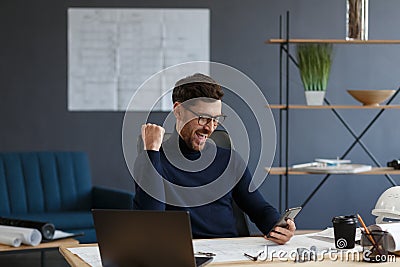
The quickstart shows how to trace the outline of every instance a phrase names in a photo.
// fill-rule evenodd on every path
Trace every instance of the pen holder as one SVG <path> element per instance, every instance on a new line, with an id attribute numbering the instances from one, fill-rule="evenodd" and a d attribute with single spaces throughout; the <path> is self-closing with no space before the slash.
<path id="1" fill-rule="evenodd" d="M 350 249 L 355 247 L 355 241 L 356 225 L 358 221 L 355 215 L 350 215 L 346 216 L 337 216 L 332 219 L 333 226 L 334 230 L 335 242 L 335 247 L 339 249 Z"/>
<path id="2" fill-rule="evenodd" d="M 369 234 L 363 231 L 361 238 L 361 244 L 363 248 L 363 261 L 370 262 L 386 262 L 388 258 L 388 232 L 379 230 L 372 230 Z"/>

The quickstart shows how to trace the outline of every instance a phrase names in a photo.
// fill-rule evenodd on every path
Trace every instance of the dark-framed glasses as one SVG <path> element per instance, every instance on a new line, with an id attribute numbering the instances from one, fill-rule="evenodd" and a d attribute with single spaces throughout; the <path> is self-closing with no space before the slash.
<path id="1" fill-rule="evenodd" d="M 196 116 L 198 117 L 198 124 L 202 126 L 209 124 L 212 121 L 215 127 L 222 123 L 223 123 L 224 119 L 225 121 L 226 115 L 223 114 L 215 116 L 211 116 L 206 114 L 200 114 L 185 106 L 182 106 L 186 109 L 191 112 Z"/>

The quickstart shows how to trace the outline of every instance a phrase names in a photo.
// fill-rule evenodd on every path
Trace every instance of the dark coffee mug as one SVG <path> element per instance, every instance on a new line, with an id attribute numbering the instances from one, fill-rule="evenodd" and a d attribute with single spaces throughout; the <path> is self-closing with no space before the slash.
<path id="1" fill-rule="evenodd" d="M 335 247 L 339 249 L 350 249 L 355 247 L 355 237 L 357 225 L 358 221 L 356 215 L 349 215 L 345 216 L 337 216 L 332 219 L 332 221 L 334 229 L 335 243 Z"/>

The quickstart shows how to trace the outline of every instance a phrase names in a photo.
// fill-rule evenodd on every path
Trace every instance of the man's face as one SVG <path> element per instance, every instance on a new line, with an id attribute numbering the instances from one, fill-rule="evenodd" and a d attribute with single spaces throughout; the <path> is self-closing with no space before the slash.
<path id="1" fill-rule="evenodd" d="M 188 147 L 192 149 L 197 151 L 201 151 L 204 147 L 207 139 L 213 132 L 217 127 L 212 120 L 208 123 L 204 125 L 199 125 L 199 120 L 197 115 L 202 115 L 206 117 L 213 117 L 221 115 L 222 102 L 218 100 L 211 102 L 206 102 L 198 100 L 191 103 L 195 105 L 188 105 L 186 108 L 181 105 L 179 107 L 179 116 L 177 116 L 177 129 L 181 137 L 185 142 Z"/>

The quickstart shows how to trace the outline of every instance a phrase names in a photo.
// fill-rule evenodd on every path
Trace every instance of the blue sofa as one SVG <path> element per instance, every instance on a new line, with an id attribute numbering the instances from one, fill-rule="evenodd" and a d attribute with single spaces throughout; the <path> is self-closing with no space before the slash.
<path id="1" fill-rule="evenodd" d="M 76 233 L 83 232 L 84 236 L 77 238 L 81 243 L 89 243 L 96 242 L 96 238 L 91 211 L 92 208 L 117 209 L 133 209 L 133 193 L 129 192 L 92 186 L 88 156 L 82 152 L 22 152 L 20 153 L 0 153 L 0 216 L 10 218 L 41 221 L 53 223 L 57 229 Z"/>

